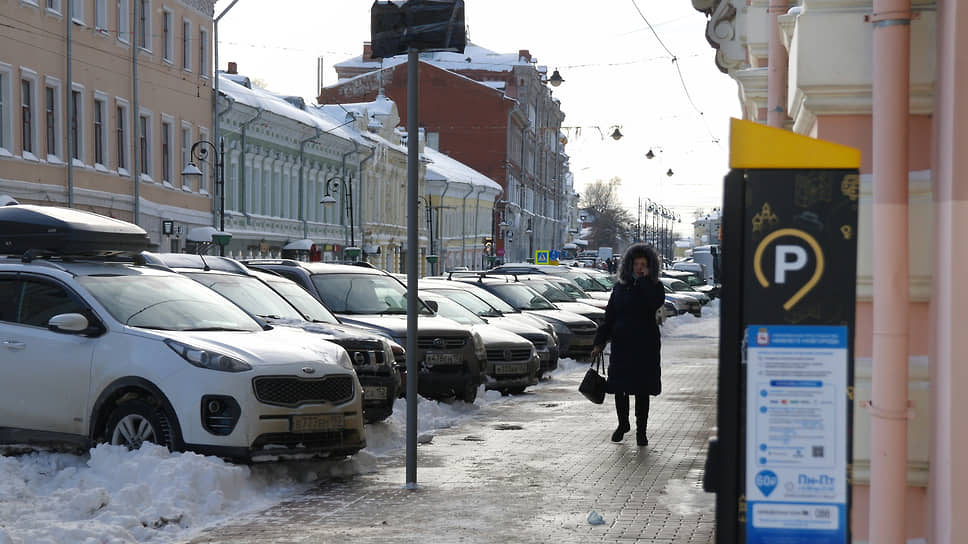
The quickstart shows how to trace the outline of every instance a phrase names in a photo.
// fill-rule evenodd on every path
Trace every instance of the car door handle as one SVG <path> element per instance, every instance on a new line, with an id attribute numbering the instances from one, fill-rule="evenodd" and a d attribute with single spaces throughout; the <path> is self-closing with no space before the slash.
<path id="1" fill-rule="evenodd" d="M 25 349 L 26 345 L 24 342 L 17 341 L 11 340 L 6 340 L 1 343 L 6 347 L 11 350 L 21 350 Z"/>

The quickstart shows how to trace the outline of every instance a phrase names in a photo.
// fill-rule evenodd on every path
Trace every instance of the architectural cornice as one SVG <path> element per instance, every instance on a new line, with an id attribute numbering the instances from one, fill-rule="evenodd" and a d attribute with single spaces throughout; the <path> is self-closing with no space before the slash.
<path id="1" fill-rule="evenodd" d="M 746 50 L 737 28 L 737 15 L 747 8 L 744 0 L 692 0 L 694 8 L 707 15 L 706 36 L 707 40 L 712 47 L 717 50 L 715 61 L 718 68 L 724 73 L 744 67 L 747 63 L 747 57 Z"/>

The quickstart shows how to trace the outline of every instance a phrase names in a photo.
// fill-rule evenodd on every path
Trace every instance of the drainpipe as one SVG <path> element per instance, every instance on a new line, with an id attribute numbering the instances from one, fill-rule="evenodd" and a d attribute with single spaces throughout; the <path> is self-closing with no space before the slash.
<path id="1" fill-rule="evenodd" d="M 235 104 L 235 100 L 230 97 L 226 96 L 226 100 L 228 104 L 226 108 L 216 114 L 216 119 L 219 120 L 225 115 L 229 113 L 233 108 Z M 218 227 L 216 223 L 215 210 L 216 208 L 215 199 L 212 199 L 213 226 Z M 223 170 L 222 174 L 223 178 L 222 190 L 224 195 L 225 188 L 224 175 L 224 168 L 225 156 L 222 157 L 223 165 Z M 244 169 L 244 163 L 243 165 L 243 171 Z M 238 187 L 235 189 L 238 191 Z"/>
<path id="2" fill-rule="evenodd" d="M 70 125 L 74 116 L 72 96 L 73 96 L 72 79 L 72 17 L 73 13 L 72 2 L 68 0 L 66 8 L 67 15 L 66 20 L 67 27 L 66 32 L 66 80 L 67 92 L 66 96 L 67 106 L 67 148 L 63 154 L 67 164 L 67 177 L 68 207 L 72 208 L 74 204 L 73 156 L 72 150 L 74 145 L 73 136 L 73 132 Z"/>
<path id="3" fill-rule="evenodd" d="M 445 187 L 440 197 L 437 213 L 437 236 L 440 246 L 438 249 L 438 259 L 433 268 L 435 275 L 440 273 L 443 257 L 446 252 L 446 248 L 441 226 L 442 222 L 442 218 L 445 210 L 444 199 L 450 187 L 451 183 L 445 179 L 444 182 Z"/>
<path id="4" fill-rule="evenodd" d="M 247 208 L 249 202 L 247 202 L 246 179 L 246 160 L 247 130 L 250 125 L 258 120 L 262 117 L 264 110 L 260 107 L 255 115 L 249 120 L 242 123 L 240 131 L 240 161 L 242 165 L 241 172 L 239 179 L 240 211 L 245 215 L 247 223 L 250 219 L 250 215 Z"/>
<path id="5" fill-rule="evenodd" d="M 788 0 L 770 0 L 768 11 L 769 15 L 768 68 L 768 89 L 767 124 L 772 127 L 783 128 L 787 117 L 786 110 L 788 62 L 788 54 L 782 42 L 778 16 L 785 14 L 788 8 Z"/>
<path id="6" fill-rule="evenodd" d="M 137 42 L 139 33 L 138 28 L 138 13 L 140 6 L 135 2 L 131 2 L 131 9 L 133 34 L 129 37 L 132 50 L 132 108 L 131 119 L 133 151 L 132 155 L 133 161 L 131 171 L 134 189 L 133 224 L 140 224 L 140 179 L 141 175 L 140 138 L 139 86 L 138 77 L 138 60 L 140 47 Z M 73 2 L 67 0 L 68 6 Z"/>
<path id="7" fill-rule="evenodd" d="M 873 313 L 873 367 L 871 413 L 871 487 L 870 542 L 892 544 L 905 542 L 907 451 L 908 373 L 909 240 L 908 235 L 908 141 L 910 62 L 910 23 L 912 16 L 910 0 L 874 0 L 872 20 L 873 26 L 873 250 L 874 254 Z"/>
<path id="8" fill-rule="evenodd" d="M 358 223 L 360 227 L 360 233 L 361 247 L 364 250 L 361 255 L 364 262 L 366 261 L 365 243 L 364 214 L 365 206 L 359 205 L 359 214 Z M 360 181 L 360 193 L 363 193 L 364 179 L 363 173 L 364 164 L 368 163 L 375 156 L 376 148 L 372 147 L 368 155 L 360 160 L 358 165 L 358 169 Z"/>
<path id="9" fill-rule="evenodd" d="M 300 144 L 299 161 L 298 200 L 300 204 L 299 214 L 299 218 L 303 226 L 303 238 L 308 239 L 308 222 L 306 218 L 305 193 L 304 176 L 304 153 L 305 145 L 311 141 L 319 138 L 324 133 L 317 127 L 312 127 L 316 130 L 314 135 L 301 141 Z"/>
<path id="10" fill-rule="evenodd" d="M 474 190 L 473 183 L 468 187 L 468 191 L 462 198 L 462 207 L 461 236 L 461 265 L 466 267 L 466 216 L 467 210 L 466 201 L 468 197 Z"/>

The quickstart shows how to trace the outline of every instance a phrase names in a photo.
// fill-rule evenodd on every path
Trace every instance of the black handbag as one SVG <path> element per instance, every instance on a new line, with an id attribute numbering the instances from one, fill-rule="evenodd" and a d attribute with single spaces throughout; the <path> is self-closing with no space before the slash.
<path id="1" fill-rule="evenodd" d="M 603 354 L 599 353 L 587 371 L 579 387 L 579 392 L 583 394 L 587 399 L 596 404 L 603 404 L 606 394 L 606 375 L 604 358 Z"/>

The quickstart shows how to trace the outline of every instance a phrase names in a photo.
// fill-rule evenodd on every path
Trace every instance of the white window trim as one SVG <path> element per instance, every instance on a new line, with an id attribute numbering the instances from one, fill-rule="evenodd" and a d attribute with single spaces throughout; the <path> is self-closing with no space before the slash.
<path id="1" fill-rule="evenodd" d="M 139 108 L 138 118 L 136 125 L 135 144 L 139 148 L 138 163 L 135 167 L 141 181 L 154 182 L 152 175 L 154 166 L 153 155 L 153 146 L 154 142 L 153 135 L 153 111 L 143 108 Z M 143 117 L 147 118 L 148 122 L 146 129 L 146 155 L 140 154 L 140 141 L 141 133 L 140 128 L 141 124 L 139 120 Z M 147 174 L 141 172 L 141 161 L 147 160 Z"/>
<path id="2" fill-rule="evenodd" d="M 119 97 L 115 97 L 115 116 L 117 115 L 117 108 L 120 107 L 124 109 L 125 113 L 123 121 L 124 125 L 125 141 L 123 142 L 128 166 L 130 167 L 133 156 L 131 144 L 131 112 L 130 103 L 125 99 Z M 130 176 L 130 172 L 128 168 L 124 168 L 120 166 L 119 161 L 120 157 L 116 156 L 117 173 L 121 176 Z M 115 142 L 117 145 L 117 133 L 116 135 L 117 119 L 115 118 L 115 122 L 112 127 L 112 132 L 115 136 Z"/>
<path id="3" fill-rule="evenodd" d="M 179 132 L 179 137 L 181 145 L 179 149 L 179 160 L 183 159 L 183 151 L 187 149 L 188 155 L 188 160 L 192 161 L 191 152 L 191 147 L 194 143 L 193 136 L 194 132 L 192 123 L 183 120 L 181 123 L 181 129 Z M 181 187 L 185 192 L 193 192 L 193 186 L 189 183 L 190 178 L 181 175 L 181 172 L 188 163 L 179 165 L 177 171 L 182 180 Z M 184 130 L 188 129 L 189 139 L 188 143 L 184 141 Z"/>
<path id="4" fill-rule="evenodd" d="M 21 122 L 20 127 L 21 140 L 23 132 L 22 105 L 23 101 L 22 92 L 22 81 L 27 80 L 31 82 L 31 117 L 30 121 L 31 125 L 31 151 L 26 150 L 25 142 L 21 141 L 21 155 L 25 160 L 37 162 L 40 160 L 38 157 L 40 139 L 38 132 L 39 119 L 38 104 L 38 77 L 36 71 L 20 66 L 20 78 L 18 82 L 21 98 L 18 107 Z"/>
<path id="5" fill-rule="evenodd" d="M 0 63 L 0 74 L 6 77 L 0 82 L 0 108 L 6 108 L 0 114 L 0 142 L 4 142 L 0 147 L 0 156 L 9 157 L 13 155 L 12 133 L 13 115 L 12 91 L 13 71 L 11 65 L 4 63 Z"/>
<path id="6" fill-rule="evenodd" d="M 110 122 L 109 95 L 101 91 L 95 90 L 93 107 L 96 108 L 98 100 L 102 103 L 104 107 L 102 118 L 102 129 L 101 142 L 104 162 L 99 164 L 96 160 L 96 156 L 93 145 L 98 145 L 94 140 L 94 131 L 93 133 L 95 115 L 96 111 L 92 110 L 92 123 L 91 128 L 92 144 L 92 161 L 96 170 L 104 172 L 113 172 L 109 167 L 111 163 L 110 142 L 109 133 L 113 127 Z"/>
<path id="7" fill-rule="evenodd" d="M 60 79 L 50 76 L 45 76 L 44 122 L 44 144 L 46 160 L 52 163 L 63 163 L 65 156 L 63 148 L 64 139 L 63 134 L 62 119 L 65 115 L 65 110 L 63 106 L 63 89 Z M 47 128 L 46 123 L 46 87 L 52 87 L 54 90 L 54 102 L 55 106 L 54 115 L 54 126 L 55 154 L 52 155 L 47 153 L 46 144 L 46 132 Z"/>
<path id="8" fill-rule="evenodd" d="M 209 79 L 209 73 L 211 70 L 211 64 L 208 59 L 211 54 L 211 44 L 208 29 L 200 26 L 199 31 L 199 40 L 205 44 L 205 53 L 203 56 L 200 49 L 199 72 L 200 77 L 204 79 Z M 204 40 L 200 35 L 204 33 Z"/>
<path id="9" fill-rule="evenodd" d="M 200 166 L 204 174 L 201 177 L 199 181 L 199 194 L 204 195 L 209 195 L 209 185 L 211 174 L 209 166 L 210 163 L 206 162 L 206 164 Z M 209 142 L 209 130 L 205 127 L 200 126 L 198 129 L 198 140 L 200 141 L 204 140 Z M 209 152 L 209 159 L 215 159 L 214 154 Z"/>
<path id="10" fill-rule="evenodd" d="M 40 8 L 40 4 L 39 4 L 38 0 L 20 0 L 20 5 L 23 6 L 27 6 L 31 7 Z M 46 0 L 45 0 L 45 4 L 46 4 Z"/>
<path id="11" fill-rule="evenodd" d="M 76 24 L 83 26 L 87 26 L 84 20 L 84 0 L 77 0 L 80 4 L 80 10 L 74 10 L 71 3 L 70 12 L 71 20 Z M 75 0 L 63 0 L 68 2 L 72 2 Z M 77 11 L 81 11 L 78 15 Z"/>
<path id="12" fill-rule="evenodd" d="M 85 103 L 85 89 L 84 85 L 77 83 L 72 83 L 71 87 L 71 91 L 80 91 L 80 106 L 76 112 L 77 118 L 78 133 L 77 144 L 79 159 L 74 159 L 70 149 L 65 149 L 65 160 L 71 160 L 73 165 L 81 167 L 86 167 L 84 160 L 86 149 L 85 142 L 86 144 Z M 70 118 L 66 116 L 67 124 L 66 130 L 70 131 Z M 66 100 L 70 101 L 72 97 L 68 95 Z M 66 115 L 68 107 L 65 107 L 65 115 Z"/>
<path id="13" fill-rule="evenodd" d="M 117 0 L 115 7 L 116 7 L 115 19 L 117 23 L 117 40 L 126 46 L 130 44 L 131 16 L 131 0 Z M 121 17 L 122 13 L 121 6 L 123 3 L 127 8 L 127 12 L 123 18 Z"/>
<path id="14" fill-rule="evenodd" d="M 164 113 L 160 113 L 161 121 L 159 128 L 159 164 L 161 167 L 159 177 L 165 187 L 174 188 L 174 181 L 180 170 L 176 170 L 175 161 L 174 145 L 175 141 L 175 128 L 176 124 L 173 116 Z M 172 179 L 164 179 L 164 157 L 161 147 L 162 140 L 161 136 L 165 124 L 168 124 L 170 130 L 168 142 L 169 146 L 169 156 L 168 158 L 170 175 Z M 180 148 L 178 148 L 178 153 L 180 156 Z"/>
<path id="15" fill-rule="evenodd" d="M 152 53 L 152 16 L 151 0 L 135 0 L 135 12 L 137 21 L 136 26 L 140 22 L 141 6 L 143 1 L 147 3 L 147 7 L 144 11 L 145 15 L 145 21 L 144 25 L 138 27 L 139 31 L 135 37 L 136 45 L 143 51 L 150 53 Z M 140 33 L 145 33 L 145 45 L 141 46 L 138 42 L 140 37 Z M 142 28 L 143 26 L 147 28 Z"/>
<path id="16" fill-rule="evenodd" d="M 107 0 L 94 0 L 94 21 L 93 28 L 95 29 L 95 33 L 105 37 L 109 34 L 108 11 Z M 100 11 L 103 6 L 103 19 L 99 20 Z"/>
<path id="17" fill-rule="evenodd" d="M 192 45 L 193 41 L 192 38 L 194 30 L 194 26 L 189 18 L 183 18 L 182 23 L 182 29 L 183 33 L 181 45 L 182 45 L 183 66 L 182 67 L 185 72 L 192 72 L 192 60 L 194 49 Z M 185 24 L 189 25 L 186 34 L 185 30 Z M 187 45 L 185 42 L 187 39 Z"/>
<path id="18" fill-rule="evenodd" d="M 174 44 L 175 28 L 174 30 L 175 19 L 173 11 L 166 6 L 162 6 L 162 13 L 161 37 L 162 41 L 162 60 L 167 64 L 174 65 Z M 166 15 L 170 22 L 169 27 L 168 41 L 166 41 L 164 33 L 164 25 Z"/>
<path id="19" fill-rule="evenodd" d="M 46 6 L 48 0 L 44 0 L 45 12 L 49 15 L 53 16 L 59 19 L 63 18 L 62 4 L 63 0 L 55 0 L 55 7 L 51 8 Z"/>

